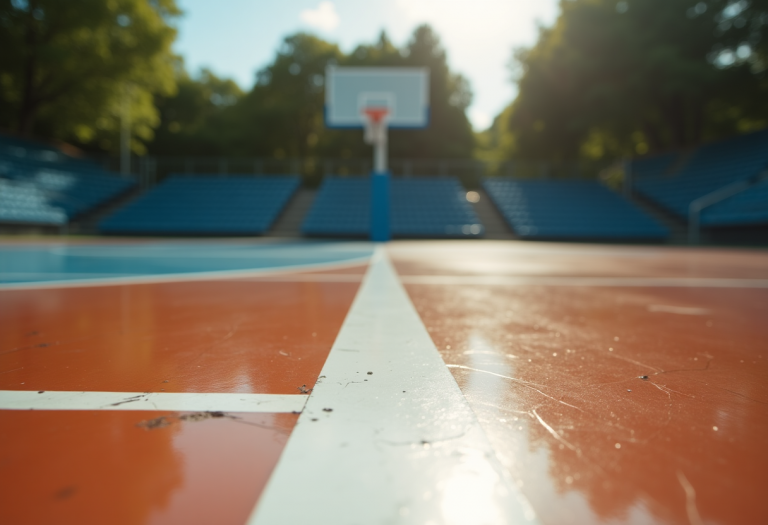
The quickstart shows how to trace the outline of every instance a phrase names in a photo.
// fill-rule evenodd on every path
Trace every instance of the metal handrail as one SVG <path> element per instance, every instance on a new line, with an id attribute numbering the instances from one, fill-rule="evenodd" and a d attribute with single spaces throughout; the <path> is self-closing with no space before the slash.
<path id="1" fill-rule="evenodd" d="M 688 238 L 689 244 L 698 244 L 700 235 L 700 217 L 701 213 L 704 209 L 746 190 L 768 178 L 768 170 L 765 170 L 756 176 L 729 184 L 694 200 L 689 204 L 688 221 Z"/>

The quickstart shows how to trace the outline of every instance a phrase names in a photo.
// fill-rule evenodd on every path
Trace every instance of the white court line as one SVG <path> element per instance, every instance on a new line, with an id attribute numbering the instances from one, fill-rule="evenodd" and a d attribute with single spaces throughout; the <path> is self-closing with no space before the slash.
<path id="1" fill-rule="evenodd" d="M 344 261 L 323 263 L 294 265 L 256 269 L 208 271 L 129 276 L 123 277 L 100 277 L 105 274 L 93 274 L 93 278 L 85 279 L 57 280 L 33 282 L 11 283 L 0 283 L 0 290 L 19 290 L 90 287 L 138 284 L 156 284 L 180 282 L 236 279 L 274 275 L 289 272 L 312 271 L 324 271 L 356 267 L 368 263 L 371 257 L 365 256 Z"/>
<path id="2" fill-rule="evenodd" d="M 361 282 L 364 278 L 364 274 L 310 274 L 308 273 L 302 274 L 298 274 L 277 275 L 273 276 L 255 277 L 246 280 L 250 281 L 281 282 L 315 282 L 346 283 L 352 282 L 357 283 Z"/>
<path id="3" fill-rule="evenodd" d="M 469 276 L 438 275 L 405 275 L 400 278 L 404 284 L 435 285 L 480 285 L 503 286 L 573 286 L 596 287 L 685 287 L 708 288 L 768 288 L 768 279 L 713 278 L 701 277 L 576 277 L 502 276 L 473 275 Z"/>
<path id="4" fill-rule="evenodd" d="M 316 255 L 308 251 L 306 246 L 297 246 L 290 248 L 271 246 L 265 247 L 257 247 L 239 246 L 232 249 L 224 247 L 214 250 L 210 248 L 173 246 L 163 248 L 143 249 L 103 248 L 51 250 L 54 254 L 73 258 L 126 259 L 140 259 L 145 258 L 162 259 L 185 257 L 196 259 L 282 259 L 288 258 L 297 259 L 316 259 Z M 328 247 L 315 247 L 319 250 L 335 254 L 343 251 Z M 360 248 L 355 251 L 362 251 L 366 248 Z"/>
<path id="5" fill-rule="evenodd" d="M 267 413 L 301 412 L 306 402 L 307 395 L 290 395 L 231 393 L 157 393 L 53 391 L 5 391 L 0 391 L 0 409 L 13 410 L 148 410 L 205 412 L 206 411 Z"/>
<path id="6" fill-rule="evenodd" d="M 382 248 L 379 248 L 331 351 L 319 379 L 260 500 L 249 519 L 248 525 L 285 523 L 325 525 L 378 524 L 528 523 L 537 521 L 530 506 L 498 462 L 495 454 L 477 419 L 440 356 Z"/>

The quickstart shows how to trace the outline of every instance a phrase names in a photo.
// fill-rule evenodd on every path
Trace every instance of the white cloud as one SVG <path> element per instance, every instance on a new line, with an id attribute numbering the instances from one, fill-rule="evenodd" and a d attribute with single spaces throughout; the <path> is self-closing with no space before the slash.
<path id="1" fill-rule="evenodd" d="M 548 26 L 554 21 L 559 11 L 557 0 L 395 0 L 393 4 L 399 18 L 412 27 L 421 23 L 428 23 L 435 29 L 448 53 L 449 62 L 452 69 L 463 74 L 470 79 L 474 97 L 468 115 L 475 129 L 483 129 L 490 124 L 490 119 L 504 109 L 514 98 L 517 92 L 516 86 L 511 82 L 508 66 L 514 47 L 534 45 L 538 35 L 537 20 Z"/>
<path id="2" fill-rule="evenodd" d="M 301 11 L 300 16 L 301 20 L 310 26 L 314 27 L 323 31 L 331 32 L 340 24 L 340 19 L 333 2 L 329 1 L 323 1 L 314 9 L 306 9 Z"/>
<path id="3" fill-rule="evenodd" d="M 483 131 L 489 128 L 493 121 L 493 117 L 486 112 L 480 109 L 474 108 L 470 108 L 469 113 L 469 118 L 472 125 L 475 131 Z"/>

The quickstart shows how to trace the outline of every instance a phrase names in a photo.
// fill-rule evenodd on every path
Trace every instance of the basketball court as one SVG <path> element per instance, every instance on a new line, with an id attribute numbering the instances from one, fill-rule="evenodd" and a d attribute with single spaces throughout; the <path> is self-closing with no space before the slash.
<path id="1" fill-rule="evenodd" d="M 762 523 L 768 521 L 768 505 L 764 498 L 768 420 L 768 254 L 759 251 L 496 241 L 402 241 L 385 244 L 326 242 L 97 240 L 72 242 L 5 241 L 0 248 L 0 463 L 4 464 L 0 523 L 169 523 L 191 524 L 344 523 Z"/>

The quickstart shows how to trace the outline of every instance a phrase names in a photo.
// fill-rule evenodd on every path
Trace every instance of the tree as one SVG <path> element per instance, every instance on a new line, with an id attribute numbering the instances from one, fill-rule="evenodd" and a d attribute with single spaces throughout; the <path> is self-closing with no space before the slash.
<path id="1" fill-rule="evenodd" d="M 234 110 L 239 116 L 239 124 L 236 137 L 232 137 L 231 147 L 240 153 L 281 158 L 304 158 L 312 155 L 316 150 L 324 130 L 323 119 L 324 93 L 323 89 L 325 69 L 328 64 L 337 63 L 343 56 L 338 47 L 315 36 L 304 33 L 299 33 L 285 38 L 273 62 L 258 73 L 255 86 Z"/>
<path id="2" fill-rule="evenodd" d="M 153 93 L 168 94 L 174 92 L 173 57 L 169 48 L 177 33 L 171 24 L 180 13 L 173 0 L 67 0 L 5 0 L 0 5 L 0 73 L 0 93 L 2 125 L 26 135 L 38 135 L 87 143 L 96 142 L 106 150 L 113 146 L 119 127 L 118 116 L 128 105 L 133 134 L 146 140 L 152 137 L 152 127 L 158 124 L 158 114 L 153 102 Z M 142 149 L 142 144 L 136 140 L 134 149 Z"/>
<path id="3" fill-rule="evenodd" d="M 230 131 L 237 123 L 230 109 L 241 101 L 244 95 L 243 91 L 233 80 L 220 78 L 208 69 L 202 69 L 194 79 L 184 69 L 183 62 L 179 61 L 176 70 L 177 92 L 172 96 L 157 96 L 155 103 L 159 111 L 161 124 L 155 131 L 154 139 L 147 145 L 151 154 L 186 155 L 193 151 L 197 155 L 222 155 L 227 153 L 227 147 Z"/>
<path id="4" fill-rule="evenodd" d="M 429 67 L 431 75 L 431 123 L 427 130 L 393 130 L 390 135 L 391 156 L 467 158 L 472 154 L 474 138 L 464 111 L 471 100 L 469 84 L 463 77 L 451 72 L 437 36 L 427 25 L 416 30 L 408 44 L 402 49 L 395 47 L 383 32 L 373 44 L 361 44 L 347 56 L 335 45 L 310 34 L 298 33 L 285 38 L 273 61 L 259 72 L 253 89 L 233 104 L 214 110 L 204 109 L 205 103 L 192 103 L 192 98 L 205 99 L 200 81 L 179 76 L 179 94 L 161 102 L 163 121 L 156 140 L 150 147 L 155 154 L 176 154 L 194 151 L 208 154 L 249 155 L 279 158 L 370 157 L 370 146 L 363 143 L 361 130 L 334 130 L 326 128 L 324 122 L 324 86 L 326 67 L 332 64 L 347 66 L 412 66 Z M 173 121 L 180 129 L 172 133 Z"/>
<path id="5" fill-rule="evenodd" d="M 765 125 L 768 121 L 768 107 L 766 103 L 765 52 L 768 11 L 766 1 L 696 0 L 576 0 L 561 2 L 561 14 L 553 28 L 543 28 L 536 46 L 516 52 L 516 62 L 522 72 L 518 80 L 520 94 L 509 110 L 508 128 L 515 136 L 515 155 L 519 157 L 559 159 L 614 157 L 636 153 L 693 147 L 703 141 Z"/>
<path id="6" fill-rule="evenodd" d="M 429 128 L 412 132 L 412 137 L 393 137 L 393 153 L 400 150 L 402 156 L 413 157 L 450 158 L 470 158 L 475 145 L 473 131 L 465 113 L 472 100 L 472 94 L 469 81 L 461 75 L 451 72 L 448 66 L 446 53 L 440 44 L 439 36 L 427 25 L 422 25 L 416 29 L 405 50 L 404 65 L 428 67 L 430 71 L 430 124 Z"/>

